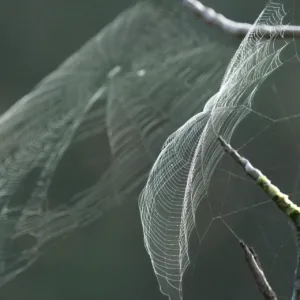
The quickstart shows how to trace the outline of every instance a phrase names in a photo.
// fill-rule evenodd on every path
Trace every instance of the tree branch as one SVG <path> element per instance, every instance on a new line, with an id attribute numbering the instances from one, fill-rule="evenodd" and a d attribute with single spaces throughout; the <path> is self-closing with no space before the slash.
<path id="1" fill-rule="evenodd" d="M 266 277 L 259 263 L 257 255 L 253 249 L 254 248 L 249 248 L 241 239 L 240 244 L 240 245 L 244 253 L 245 259 L 250 270 L 259 289 L 265 300 L 277 300 L 277 296 L 268 282 Z"/>
<path id="2" fill-rule="evenodd" d="M 223 15 L 217 12 L 213 9 L 205 6 L 200 1 L 194 0 L 183 0 L 184 5 L 185 5 L 194 12 L 197 13 L 195 14 L 206 23 L 214 26 L 220 29 L 226 33 L 237 36 L 237 37 L 244 38 L 253 26 L 253 24 L 238 22 L 231 20 L 227 18 Z M 262 25 L 264 26 L 257 25 L 254 31 L 260 32 L 264 38 L 273 37 L 276 31 L 283 34 L 278 35 L 278 38 L 295 38 L 300 39 L 300 26 L 286 25 L 283 27 L 270 26 Z"/>
<path id="3" fill-rule="evenodd" d="M 291 201 L 287 195 L 283 193 L 274 185 L 271 182 L 261 171 L 252 166 L 252 164 L 245 158 L 239 155 L 239 153 L 228 144 L 222 137 L 218 137 L 219 142 L 224 149 L 237 163 L 241 165 L 247 175 L 253 179 L 273 201 L 276 205 L 292 222 L 294 226 L 295 230 L 295 234 L 297 249 L 297 256 L 295 272 L 293 294 L 292 300 L 300 300 L 300 207 L 299 207 Z"/>

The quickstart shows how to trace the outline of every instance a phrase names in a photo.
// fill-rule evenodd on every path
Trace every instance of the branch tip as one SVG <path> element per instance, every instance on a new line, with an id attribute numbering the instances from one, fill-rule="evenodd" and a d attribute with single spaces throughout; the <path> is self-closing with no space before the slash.
<path id="1" fill-rule="evenodd" d="M 220 29 L 224 32 L 238 37 L 239 38 L 244 38 L 248 34 L 250 30 L 261 33 L 262 37 L 267 39 L 274 38 L 277 34 L 277 38 L 300 38 L 300 26 L 288 25 L 283 26 L 275 25 L 274 26 L 268 25 L 256 25 L 253 29 L 253 24 L 238 22 L 229 19 L 223 15 L 217 12 L 213 9 L 204 5 L 201 1 L 193 0 L 183 0 L 183 4 L 186 6 L 200 18 L 204 23 L 215 26 L 215 27 Z"/>

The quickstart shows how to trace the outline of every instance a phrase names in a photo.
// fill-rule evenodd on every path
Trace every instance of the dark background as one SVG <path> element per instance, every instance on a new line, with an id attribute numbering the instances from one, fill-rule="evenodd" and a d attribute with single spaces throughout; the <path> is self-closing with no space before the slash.
<path id="1" fill-rule="evenodd" d="M 166 299 L 160 292 L 147 254 L 144 248 L 137 203 L 131 202 L 116 209 L 89 227 L 77 230 L 68 237 L 53 244 L 33 266 L 0 289 L 0 298 L 8 300 L 30 299 L 34 300 L 101 299 L 105 300 L 124 299 L 149 299 L 153 300 Z M 121 11 L 136 1 L 68 0 L 47 0 L 7 1 L 1 0 L 0 5 L 0 107 L 2 112 L 22 96 L 30 91 L 43 77 L 56 68 L 59 64 L 108 23 Z M 237 269 L 223 265 L 224 257 L 234 256 L 242 261 L 242 255 L 237 251 L 233 253 L 235 245 L 232 236 L 225 239 L 233 248 L 221 249 L 214 239 L 209 240 L 198 267 L 194 266 L 188 276 L 190 281 L 186 284 L 186 299 L 216 299 L 215 295 L 222 298 L 222 287 L 232 284 L 236 287 L 228 299 L 237 299 L 243 296 L 245 300 L 259 297 L 248 273 L 240 275 L 246 267 L 241 263 Z M 229 17 L 238 21 L 253 22 L 265 5 L 265 1 L 212 0 L 205 3 Z M 290 267 L 282 276 L 289 274 L 280 290 L 283 299 L 288 299 L 290 274 Z M 209 235 L 220 241 L 228 234 L 217 224 Z M 228 46 L 236 47 L 236 40 L 228 37 L 223 39 Z M 244 294 L 243 286 L 254 292 Z M 295 257 L 290 257 L 291 265 Z M 223 277 L 215 276 L 222 273 Z"/>

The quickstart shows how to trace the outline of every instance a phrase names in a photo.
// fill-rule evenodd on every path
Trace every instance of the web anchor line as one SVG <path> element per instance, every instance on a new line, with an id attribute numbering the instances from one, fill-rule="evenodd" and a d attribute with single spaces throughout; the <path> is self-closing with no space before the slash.
<path id="1" fill-rule="evenodd" d="M 300 300 L 300 207 L 291 201 L 287 195 L 283 193 L 274 185 L 271 182 L 263 173 L 252 165 L 249 160 L 242 156 L 228 143 L 219 135 L 218 139 L 221 145 L 226 152 L 240 165 L 241 165 L 247 175 L 255 181 L 271 199 L 282 212 L 291 220 L 293 225 L 294 225 L 297 249 L 297 256 L 293 289 L 292 300 Z M 242 241 L 240 241 L 242 249 L 243 249 L 247 259 L 247 255 L 245 252 L 244 248 L 247 247 Z M 252 272 L 256 278 L 255 279 L 259 287 L 260 288 L 260 286 L 256 280 L 257 278 L 254 272 Z M 277 299 L 276 298 L 264 298 L 267 299 Z M 256 267 L 260 268 L 258 263 Z M 250 266 L 251 271 L 253 266 Z"/>

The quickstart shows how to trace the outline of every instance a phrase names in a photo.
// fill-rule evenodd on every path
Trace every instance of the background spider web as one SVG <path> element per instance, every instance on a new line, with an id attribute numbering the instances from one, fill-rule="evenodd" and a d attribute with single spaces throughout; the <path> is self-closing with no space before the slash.
<path id="1" fill-rule="evenodd" d="M 150 168 L 167 136 L 197 111 L 202 109 L 206 101 L 216 90 L 215 86 L 203 88 L 210 81 L 219 84 L 231 51 L 207 40 L 204 35 L 199 34 L 188 20 L 190 16 L 183 12 L 181 5 L 168 2 L 159 5 L 154 1 L 147 1 L 138 4 L 119 15 L 116 19 L 51 74 L 38 84 L 32 92 L 25 96 L 0 117 L 0 123 L 0 178 L 1 193 L 0 198 L 0 285 L 3 285 L 32 265 L 50 242 L 80 227 L 90 224 L 125 202 L 132 200 L 137 204 L 137 198 L 147 177 Z M 198 68 L 192 68 L 191 64 L 196 64 Z M 82 155 L 83 148 L 88 150 Z M 198 97 L 200 90 L 203 96 Z M 107 158 L 104 162 L 102 156 Z"/>

